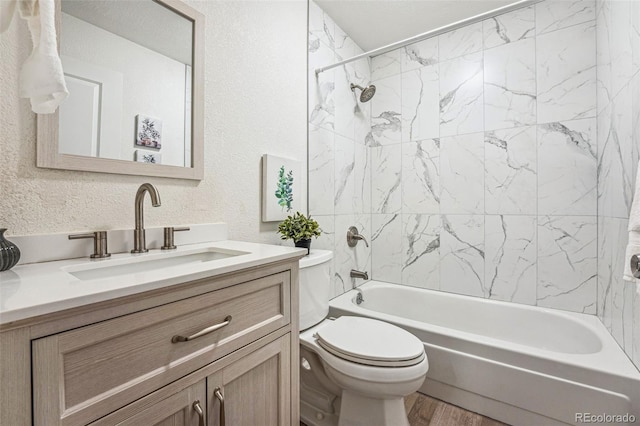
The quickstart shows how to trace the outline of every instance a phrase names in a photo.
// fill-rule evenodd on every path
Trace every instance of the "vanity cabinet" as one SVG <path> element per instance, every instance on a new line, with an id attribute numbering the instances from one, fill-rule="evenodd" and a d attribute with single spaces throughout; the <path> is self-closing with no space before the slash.
<path id="1" fill-rule="evenodd" d="M 164 425 L 224 425 L 223 416 L 227 425 L 287 425 L 299 423 L 298 404 L 298 258 L 238 272 L 169 287 L 27 320 L 9 327 L 5 324 L 0 334 L 3 355 L 0 359 L 2 390 L 0 413 L 1 425 Z M 29 396 L 26 401 L 10 394 L 13 384 L 18 395 Z"/>
<path id="2" fill-rule="evenodd" d="M 91 426 L 124 425 L 166 425 L 177 426 L 186 425 L 203 426 L 246 425 L 275 425 L 283 426 L 291 424 L 291 390 L 288 375 L 280 372 L 289 371 L 291 353 L 287 336 L 284 336 L 248 354 L 229 362 L 216 362 L 202 370 L 207 376 L 200 380 L 201 374 L 196 374 L 180 381 L 177 387 L 186 386 L 182 389 L 166 397 L 175 386 L 157 392 L 139 400 L 91 424 Z M 186 384 L 194 380 L 198 381 L 190 385 Z"/>
<path id="3" fill-rule="evenodd" d="M 293 425 L 287 403 L 291 400 L 290 387 L 287 375 L 278 374 L 282 371 L 288 371 L 290 367 L 290 352 L 289 341 L 281 339 L 232 364 L 217 371 L 207 377 L 207 403 L 209 410 L 208 426 L 224 426 L 223 416 L 227 425 Z M 294 424 L 300 424 L 298 419 Z"/>
<path id="4" fill-rule="evenodd" d="M 92 424 L 92 426 L 103 425 L 117 424 L 121 426 L 138 426 L 142 425 L 153 426 L 201 426 L 205 420 L 206 386 L 206 381 L 201 381 L 144 408 L 135 407 L 129 408 L 125 408 L 111 416 L 109 416 Z"/>

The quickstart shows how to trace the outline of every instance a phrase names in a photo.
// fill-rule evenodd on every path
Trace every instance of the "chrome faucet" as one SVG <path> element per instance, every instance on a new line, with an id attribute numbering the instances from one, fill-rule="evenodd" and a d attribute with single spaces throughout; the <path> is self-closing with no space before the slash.
<path id="1" fill-rule="evenodd" d="M 135 219 L 134 242 L 134 248 L 130 253 L 144 253 L 148 252 L 146 245 L 143 213 L 145 193 L 149 193 L 153 206 L 157 207 L 161 205 L 160 197 L 156 188 L 151 183 L 143 183 L 138 189 L 135 198 Z"/>
<path id="2" fill-rule="evenodd" d="M 369 279 L 368 274 L 366 271 L 362 272 L 364 271 L 353 270 L 353 268 L 350 272 L 350 277 L 353 278 L 361 278 L 365 280 L 367 280 Z"/>
<path id="3" fill-rule="evenodd" d="M 365 271 L 352 270 L 350 272 L 350 277 L 353 278 L 361 278 L 365 280 L 369 280 L 368 273 Z M 354 286 L 354 289 L 357 293 L 355 301 L 357 305 L 360 305 L 364 300 L 362 290 Z"/>

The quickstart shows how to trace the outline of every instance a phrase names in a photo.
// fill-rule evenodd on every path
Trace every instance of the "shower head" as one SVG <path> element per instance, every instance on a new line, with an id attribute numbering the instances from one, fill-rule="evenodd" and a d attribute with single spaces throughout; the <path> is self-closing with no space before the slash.
<path id="1" fill-rule="evenodd" d="M 374 95 L 376 91 L 376 89 L 375 85 L 369 85 L 368 87 L 364 88 L 358 85 L 356 85 L 352 83 L 350 86 L 352 92 L 354 92 L 356 87 L 362 91 L 362 92 L 360 96 L 360 102 L 364 103 L 369 101 Z"/>

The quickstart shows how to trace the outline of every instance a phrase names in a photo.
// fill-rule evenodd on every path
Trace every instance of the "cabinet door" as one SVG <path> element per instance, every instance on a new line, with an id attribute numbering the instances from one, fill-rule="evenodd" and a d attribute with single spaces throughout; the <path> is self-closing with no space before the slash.
<path id="1" fill-rule="evenodd" d="M 206 383 L 204 379 L 194 384 L 153 404 L 134 403 L 95 422 L 91 426 L 105 425 L 132 426 L 204 426 L 206 422 Z"/>
<path id="2" fill-rule="evenodd" d="M 266 426 L 290 426 L 291 410 L 290 342 L 288 336 L 284 336 L 207 377 L 208 426 L 253 426 L 257 425 Z M 223 425 L 223 416 L 226 421 Z"/>

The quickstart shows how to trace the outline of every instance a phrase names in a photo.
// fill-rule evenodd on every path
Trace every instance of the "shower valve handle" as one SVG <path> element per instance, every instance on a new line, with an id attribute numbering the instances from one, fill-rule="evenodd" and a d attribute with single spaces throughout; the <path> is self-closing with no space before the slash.
<path id="1" fill-rule="evenodd" d="M 348 230 L 347 235 L 347 242 L 349 247 L 354 247 L 357 245 L 358 241 L 362 240 L 365 243 L 366 247 L 370 247 L 367 241 L 364 236 L 360 235 L 357 228 L 355 226 L 351 226 Z"/>

